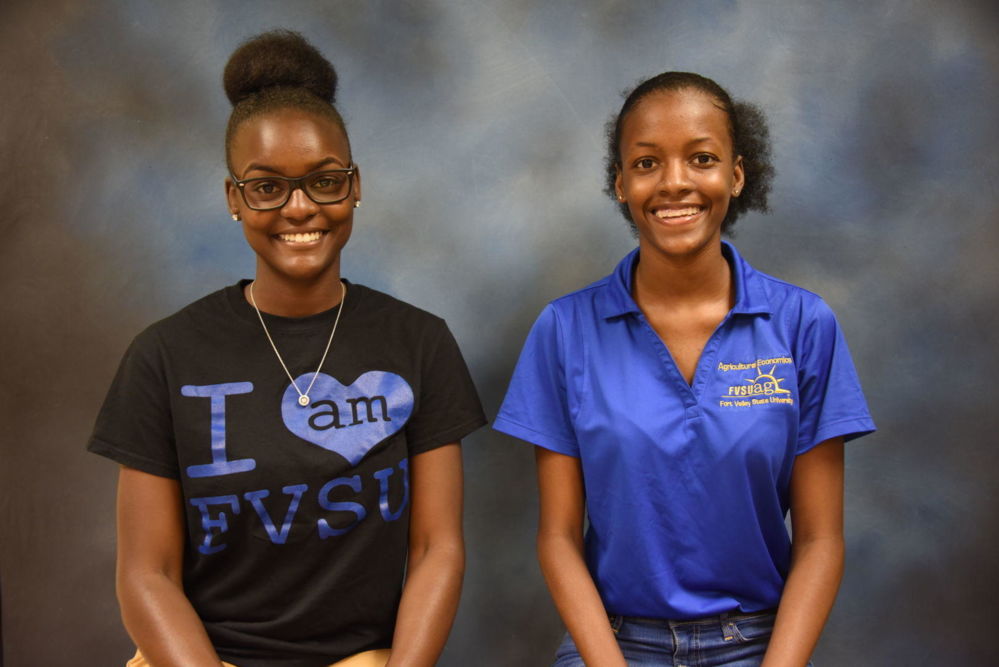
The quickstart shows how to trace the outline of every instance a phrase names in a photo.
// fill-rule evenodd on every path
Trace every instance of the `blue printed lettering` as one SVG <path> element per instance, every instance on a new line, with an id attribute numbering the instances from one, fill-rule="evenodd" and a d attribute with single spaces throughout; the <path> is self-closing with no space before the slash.
<path id="1" fill-rule="evenodd" d="M 333 528 L 326 519 L 319 519 L 317 523 L 320 538 L 325 539 L 332 536 L 339 536 L 348 533 L 366 517 L 367 512 L 363 505 L 352 501 L 334 502 L 329 500 L 329 493 L 335 488 L 342 486 L 347 486 L 356 493 L 360 492 L 362 486 L 360 476 L 356 475 L 348 478 L 337 478 L 328 482 L 320 489 L 318 500 L 320 506 L 329 511 L 340 511 L 351 512 L 356 515 L 356 519 L 344 528 Z"/>
<path id="2" fill-rule="evenodd" d="M 387 522 L 398 520 L 402 514 L 408 502 L 409 490 L 408 467 L 408 459 L 404 459 L 398 464 L 402 472 L 403 486 L 403 499 L 395 512 L 391 510 L 388 497 L 389 491 L 389 479 L 393 473 L 393 468 L 388 468 L 376 471 L 373 476 L 379 481 L 379 508 L 383 519 Z"/>
<path id="3" fill-rule="evenodd" d="M 181 387 L 182 396 L 211 398 L 211 419 L 210 426 L 212 463 L 187 466 L 186 472 L 189 477 L 196 478 L 225 475 L 253 470 L 256 466 L 256 460 L 251 458 L 228 460 L 226 452 L 225 425 L 225 396 L 248 393 L 253 390 L 252 382 L 237 382 L 212 385 L 185 385 Z"/>
<path id="4" fill-rule="evenodd" d="M 346 535 L 367 518 L 368 510 L 362 503 L 351 500 L 334 500 L 330 497 L 339 487 L 347 487 L 355 496 L 361 493 L 364 485 L 360 475 L 338 477 L 327 482 L 319 489 L 317 501 L 320 508 L 330 512 L 350 514 L 335 521 L 333 517 L 316 519 L 320 539 Z M 227 508 L 235 515 L 240 514 L 240 497 L 236 495 L 191 498 L 189 502 L 200 511 L 200 525 L 205 534 L 197 548 L 200 553 L 208 555 L 224 550 L 228 545 L 214 542 L 230 529 L 230 521 Z M 303 483 L 281 487 L 282 494 L 289 497 L 288 506 L 280 528 L 276 525 L 264 501 L 271 496 L 271 491 L 264 489 L 243 492 L 242 497 L 251 504 L 271 542 L 278 545 L 287 544 L 293 524 L 309 486 Z M 390 498 L 398 495 L 398 481 L 394 489 L 396 494 L 390 494 L 395 467 L 389 467 L 375 471 L 372 476 L 379 484 L 378 499 L 379 512 L 384 522 L 394 522 L 402 517 L 409 503 L 408 459 L 402 459 L 397 466 L 401 474 L 402 496 L 397 507 L 392 510 Z"/>
<path id="5" fill-rule="evenodd" d="M 277 544 L 285 544 L 294 518 L 297 512 L 301 498 L 308 487 L 305 483 L 283 487 L 282 491 L 285 495 L 292 495 L 281 529 L 277 530 L 270 515 L 262 501 L 270 495 L 269 490 L 258 490 L 244 493 L 244 498 L 250 502 L 256 511 L 272 543 Z"/>
<path id="6" fill-rule="evenodd" d="M 213 497 L 195 498 L 190 499 L 190 503 L 198 508 L 201 514 L 201 525 L 205 533 L 202 543 L 198 547 L 199 552 L 206 554 L 216 553 L 226 548 L 224 544 L 211 545 L 214 537 L 228 531 L 228 525 L 227 516 L 224 511 L 219 511 L 216 518 L 212 518 L 207 507 L 211 505 L 229 505 L 235 515 L 240 513 L 239 498 L 234 495 L 226 495 Z M 212 529 L 218 529 L 218 533 L 213 534 Z"/>

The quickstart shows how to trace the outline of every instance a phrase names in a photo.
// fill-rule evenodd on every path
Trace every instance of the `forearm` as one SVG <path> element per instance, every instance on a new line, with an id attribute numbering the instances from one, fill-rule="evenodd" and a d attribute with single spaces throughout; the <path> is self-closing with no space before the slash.
<path id="1" fill-rule="evenodd" d="M 214 649 L 203 625 L 181 588 L 164 573 L 137 573 L 129 575 L 119 575 L 117 587 L 123 622 L 129 634 L 148 662 L 155 667 L 219 667 L 221 661 Z"/>
<path id="2" fill-rule="evenodd" d="M 568 536 L 540 533 L 538 537 L 538 555 L 542 571 L 556 606 L 581 656 L 588 667 L 625 667 L 626 663 L 616 641 L 600 596 L 585 562 L 582 545 Z"/>
<path id="3" fill-rule="evenodd" d="M 844 542 L 842 537 L 828 536 L 797 544 L 793 546 L 791 566 L 779 607 L 772 637 L 762 667 L 802 667 L 807 664 L 816 645 L 834 602 L 842 576 L 844 560 Z"/>
<path id="4" fill-rule="evenodd" d="M 391 657 L 386 667 L 431 666 L 435 664 L 443 649 L 452 626 L 459 602 L 464 570 L 465 557 L 463 543 L 459 540 L 455 542 L 428 547 L 417 554 L 411 554 L 407 570 L 407 576 L 397 616 Z"/>

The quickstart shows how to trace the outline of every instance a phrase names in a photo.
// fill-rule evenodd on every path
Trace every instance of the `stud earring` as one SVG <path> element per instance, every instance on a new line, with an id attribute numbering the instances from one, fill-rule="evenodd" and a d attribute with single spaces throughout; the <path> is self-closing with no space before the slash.
<path id="1" fill-rule="evenodd" d="M 236 213 L 232 213 L 231 216 L 234 221 L 239 221 L 239 215 Z"/>
<path id="2" fill-rule="evenodd" d="M 359 200 L 355 200 L 354 204 L 354 208 L 360 208 L 361 206 L 361 201 Z"/>

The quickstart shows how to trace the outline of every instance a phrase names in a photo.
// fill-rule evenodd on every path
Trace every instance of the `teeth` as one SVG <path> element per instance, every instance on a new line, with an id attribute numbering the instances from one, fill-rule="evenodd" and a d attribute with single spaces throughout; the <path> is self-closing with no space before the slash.
<path id="1" fill-rule="evenodd" d="M 660 209 L 655 212 L 655 215 L 661 219 L 683 217 L 694 215 L 698 213 L 700 209 L 699 207 L 690 207 L 682 209 Z"/>
<path id="2" fill-rule="evenodd" d="M 279 234 L 278 237 L 284 241 L 294 243 L 304 243 L 316 241 L 322 236 L 323 232 L 317 231 L 315 232 L 286 234 Z"/>

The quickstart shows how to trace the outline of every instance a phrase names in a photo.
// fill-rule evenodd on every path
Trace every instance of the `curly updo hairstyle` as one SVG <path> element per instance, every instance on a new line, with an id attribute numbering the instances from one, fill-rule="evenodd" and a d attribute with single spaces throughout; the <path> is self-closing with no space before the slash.
<path id="1" fill-rule="evenodd" d="M 726 113 L 735 156 L 742 156 L 745 184 L 740 196 L 731 198 L 721 231 L 728 233 L 741 214 L 750 210 L 769 212 L 768 198 L 775 172 L 772 162 L 768 127 L 762 111 L 754 105 L 743 101 L 733 101 L 727 92 L 713 80 L 693 73 L 683 72 L 664 72 L 640 83 L 627 95 L 620 112 L 609 120 L 606 127 L 607 151 L 605 162 L 605 193 L 619 205 L 619 209 L 637 235 L 637 228 L 630 215 L 627 203 L 617 201 L 615 182 L 620 166 L 620 141 L 624 121 L 636 104 L 649 95 L 660 92 L 687 90 L 696 90 L 712 97 L 717 107 Z"/>
<path id="2" fill-rule="evenodd" d="M 226 94 L 233 106 L 226 130 L 225 145 L 227 164 L 233 138 L 240 125 L 249 119 L 273 111 L 290 108 L 309 112 L 331 119 L 347 135 L 345 123 L 334 105 L 337 82 L 337 75 L 332 64 L 299 33 L 287 30 L 273 30 L 251 38 L 239 46 L 230 57 L 223 73 L 223 83 Z"/>

